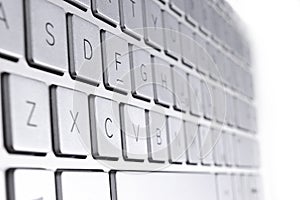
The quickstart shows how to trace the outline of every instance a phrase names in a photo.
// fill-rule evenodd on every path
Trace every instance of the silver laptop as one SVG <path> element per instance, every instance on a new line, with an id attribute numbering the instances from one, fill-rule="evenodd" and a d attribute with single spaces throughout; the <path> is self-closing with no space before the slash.
<path id="1" fill-rule="evenodd" d="M 0 71 L 1 75 L 0 166 L 0 200 L 164 200 L 200 199 L 207 200 L 261 200 L 261 190 L 259 172 L 259 155 L 251 62 L 251 48 L 245 32 L 241 28 L 242 21 L 227 2 L 221 0 L 12 0 L 0 0 Z"/>

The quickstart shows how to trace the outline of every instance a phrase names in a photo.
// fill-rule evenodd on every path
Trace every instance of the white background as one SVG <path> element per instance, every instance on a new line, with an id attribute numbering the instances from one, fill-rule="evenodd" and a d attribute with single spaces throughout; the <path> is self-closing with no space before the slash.
<path id="1" fill-rule="evenodd" d="M 253 44 L 255 61 L 254 67 L 256 94 L 256 101 L 258 109 L 258 116 L 259 132 L 261 138 L 262 164 L 262 173 L 264 184 L 264 192 L 265 200 L 300 200 L 300 91 L 300 1 L 294 0 L 231 0 L 232 5 L 243 19 L 249 29 Z"/>

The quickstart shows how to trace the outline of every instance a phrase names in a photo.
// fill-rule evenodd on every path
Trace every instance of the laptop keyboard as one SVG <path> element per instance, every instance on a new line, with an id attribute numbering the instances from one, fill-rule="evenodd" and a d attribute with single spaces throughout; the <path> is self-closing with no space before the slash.
<path id="1" fill-rule="evenodd" d="M 196 199 L 200 197 L 209 200 L 261 200 L 261 192 L 259 172 L 259 147 L 257 136 L 256 114 L 249 42 L 238 25 L 240 21 L 229 5 L 225 1 L 192 0 L 0 0 L 0 52 L 1 98 L 0 177 L 0 199 L 19 200 L 120 199 Z"/>

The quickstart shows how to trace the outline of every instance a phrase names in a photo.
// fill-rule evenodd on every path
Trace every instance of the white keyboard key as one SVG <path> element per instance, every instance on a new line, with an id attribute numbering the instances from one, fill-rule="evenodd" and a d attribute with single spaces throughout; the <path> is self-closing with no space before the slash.
<path id="1" fill-rule="evenodd" d="M 212 132 L 213 150 L 213 154 L 215 165 L 221 166 L 225 164 L 225 160 L 224 147 L 223 134 L 221 130 L 219 129 L 213 129 Z"/>
<path id="2" fill-rule="evenodd" d="M 176 17 L 165 11 L 163 13 L 163 17 L 164 37 L 164 45 L 165 53 L 170 56 L 175 58 L 179 58 L 180 56 L 181 51 L 180 50 L 180 39 L 179 28 L 179 24 Z"/>
<path id="3" fill-rule="evenodd" d="M 81 200 L 85 199 L 90 200 L 100 200 L 98 199 L 106 200 L 111 200 L 110 194 L 109 177 L 107 173 L 102 172 L 70 171 L 59 171 L 56 178 L 57 182 L 58 194 L 58 200 Z"/>
<path id="4" fill-rule="evenodd" d="M 236 135 L 235 138 L 235 144 L 236 148 L 235 151 L 236 153 L 235 158 L 238 166 L 241 167 L 249 167 L 253 166 L 255 161 L 256 151 L 254 148 L 256 147 L 254 144 L 254 140 L 246 137 L 244 136 L 240 136 Z"/>
<path id="5" fill-rule="evenodd" d="M 132 46 L 131 51 L 130 49 L 131 58 L 130 60 L 132 80 L 132 91 L 134 96 L 144 99 L 148 100 L 153 99 L 154 96 L 153 91 L 153 85 L 152 68 L 151 57 L 150 53 L 143 49 L 139 48 L 136 46 Z"/>
<path id="6" fill-rule="evenodd" d="M 191 114 L 198 116 L 202 116 L 203 114 L 203 101 L 202 92 L 201 83 L 200 79 L 192 75 L 189 75 L 188 77 L 189 83 L 188 81 L 189 94 L 189 98 L 190 110 Z"/>
<path id="7" fill-rule="evenodd" d="M 8 115 L 4 118 L 5 122 L 5 141 L 8 151 L 25 152 L 48 153 L 51 149 L 50 106 L 48 88 L 44 83 L 19 76 L 4 74 L 2 78 L 4 103 L 4 112 Z"/>
<path id="8" fill-rule="evenodd" d="M 194 67 L 197 62 L 196 60 L 195 47 L 194 33 L 193 33 L 192 29 L 185 25 L 181 23 L 180 26 L 180 40 L 181 48 L 182 62 L 187 65 L 191 67 Z"/>
<path id="9" fill-rule="evenodd" d="M 234 161 L 234 152 L 233 135 L 231 133 L 227 132 L 225 132 L 225 134 L 223 136 L 223 140 L 225 156 L 225 162 L 227 166 L 233 166 L 235 164 Z"/>
<path id="10" fill-rule="evenodd" d="M 66 28 L 66 22 L 65 11 L 61 8 L 45 0 L 35 1 L 37 0 L 30 0 L 25 2 L 26 22 L 27 36 L 26 40 L 28 48 L 27 57 L 29 63 L 35 67 L 61 74 L 68 70 L 68 65 L 67 39 Z"/>
<path id="11" fill-rule="evenodd" d="M 56 199 L 55 184 L 55 180 L 53 172 L 47 170 L 21 169 L 14 170 L 10 170 L 8 173 L 8 186 L 12 187 L 8 189 L 9 195 L 8 199 L 21 200 L 25 199 L 28 200 L 52 200 Z"/>
<path id="12" fill-rule="evenodd" d="M 168 150 L 167 135 L 166 118 L 167 117 L 162 114 L 152 111 L 151 111 L 147 113 L 147 118 L 148 122 L 147 123 L 149 127 L 148 130 L 148 144 L 149 160 L 154 162 L 158 161 L 159 162 L 163 162 L 168 160 Z"/>
<path id="13" fill-rule="evenodd" d="M 226 93 L 226 121 L 228 125 L 233 126 L 237 123 L 234 122 L 236 121 L 235 118 L 235 111 L 236 113 L 235 106 L 235 102 L 236 102 L 234 98 L 236 98 L 231 95 L 232 94 Z"/>
<path id="14" fill-rule="evenodd" d="M 130 71 L 129 54 L 129 50 L 127 41 L 107 31 L 101 30 L 102 50 L 103 57 L 104 77 L 104 82 L 106 87 L 112 90 L 114 90 L 125 94 L 130 91 Z"/>
<path id="15" fill-rule="evenodd" d="M 197 200 L 201 199 L 210 200 L 217 200 L 216 191 L 216 186 L 215 177 L 213 174 L 195 173 L 165 173 L 155 172 L 151 173 L 137 172 L 116 172 L 116 174 L 112 174 L 113 178 L 112 179 L 116 183 L 117 197 L 115 197 L 119 200 L 139 199 L 144 200 L 164 200 L 168 199 L 173 200 L 181 200 L 185 199 L 192 200 Z"/>
<path id="16" fill-rule="evenodd" d="M 89 123 L 88 102 L 87 96 L 83 93 L 78 91 L 61 87 L 54 86 L 51 88 L 52 110 L 53 115 L 54 137 L 54 148 L 55 152 L 59 155 L 73 156 L 86 156 L 90 154 L 90 127 Z"/>
<path id="17" fill-rule="evenodd" d="M 240 176 L 242 175 L 236 174 L 232 176 L 232 185 L 234 200 L 247 200 L 245 199 L 244 186 L 243 177 Z"/>
<path id="18" fill-rule="evenodd" d="M 185 122 L 185 133 L 187 152 L 187 159 L 188 163 L 195 164 L 199 163 L 200 161 L 201 156 L 200 152 L 199 135 L 199 126 L 196 124 L 189 122 Z"/>
<path id="19" fill-rule="evenodd" d="M 206 165 L 210 165 L 214 164 L 213 154 L 213 150 L 214 146 L 213 141 L 211 130 L 209 127 L 204 126 L 200 126 L 200 144 L 201 160 L 202 164 Z"/>
<path id="20" fill-rule="evenodd" d="M 1 34 L 0 41 L 0 55 L 3 54 L 7 56 L 16 57 L 18 58 L 24 54 L 24 47 L 23 36 L 24 38 L 23 12 L 22 1 L 20 0 L 3 0 L 1 1 L 0 2 L 0 36 Z"/>
<path id="21" fill-rule="evenodd" d="M 144 24 L 144 28 L 145 42 L 149 45 L 153 46 L 155 48 L 159 49 L 163 48 L 163 31 L 162 16 L 162 12 L 160 6 L 155 1 L 143 0 L 144 6 L 143 11 L 144 9 L 144 19 L 145 17 Z"/>
<path id="22" fill-rule="evenodd" d="M 247 200 L 260 200 L 260 188 L 257 186 L 259 185 L 258 182 L 259 181 L 258 177 L 254 176 L 250 175 L 252 176 L 245 176 L 246 181 L 245 188 L 245 195 Z"/>
<path id="23" fill-rule="evenodd" d="M 185 4 L 184 3 L 185 7 L 185 12 L 187 21 L 194 25 L 196 24 L 196 20 L 198 19 L 199 12 L 202 12 L 198 9 L 201 7 L 200 3 L 201 5 L 201 0 L 184 0 Z"/>
<path id="24" fill-rule="evenodd" d="M 215 116 L 217 121 L 221 123 L 225 123 L 225 119 L 227 111 L 226 107 L 226 103 L 227 99 L 226 100 L 225 92 L 223 87 L 219 87 L 215 86 L 213 91 L 215 112 Z"/>
<path id="25" fill-rule="evenodd" d="M 114 101 L 108 99 L 95 96 L 91 96 L 90 99 L 90 111 L 91 119 L 92 141 L 92 153 L 95 158 L 100 158 L 117 160 L 121 155 L 121 136 L 119 108 L 118 103 Z"/>
<path id="26" fill-rule="evenodd" d="M 124 159 L 129 160 L 142 161 L 147 158 L 147 142 L 146 123 L 145 110 L 134 106 L 128 105 L 122 105 L 121 108 L 122 123 L 121 127 L 122 135 L 122 141 L 123 153 Z"/>
<path id="27" fill-rule="evenodd" d="M 214 67 L 212 60 L 206 49 L 206 42 L 204 38 L 198 34 L 195 34 L 195 45 L 196 59 L 196 63 L 197 71 L 202 72 L 200 73 L 208 74 L 209 70 L 209 68 Z"/>
<path id="28" fill-rule="evenodd" d="M 73 79 L 80 81 L 86 82 L 95 85 L 97 85 L 102 82 L 102 69 L 101 67 L 102 63 L 101 57 L 100 34 L 100 29 L 95 25 L 75 15 L 70 14 L 67 15 L 68 25 L 68 29 L 70 61 L 70 73 Z"/>
<path id="29" fill-rule="evenodd" d="M 154 93 L 154 99 L 156 103 L 169 106 L 174 104 L 173 103 L 172 80 L 171 73 L 171 69 L 170 64 L 160 58 L 154 56 L 153 61 L 153 73 Z"/>
<path id="30" fill-rule="evenodd" d="M 186 152 L 184 133 L 184 125 L 183 121 L 177 118 L 171 117 L 169 117 L 168 120 L 168 134 L 169 154 L 169 158 L 171 163 L 182 163 L 186 161 L 186 160 L 185 156 Z"/>
<path id="31" fill-rule="evenodd" d="M 204 113 L 204 117 L 207 119 L 213 119 L 214 117 L 215 108 L 213 107 L 215 106 L 214 103 L 215 99 L 214 101 L 213 91 L 213 87 L 210 83 L 202 81 L 201 80 L 201 84 L 203 93 Z"/>
<path id="32" fill-rule="evenodd" d="M 142 0 L 120 0 L 121 6 L 121 14 L 122 12 L 121 19 L 121 27 L 123 31 L 129 34 L 138 39 L 140 39 L 143 34 L 143 21 Z"/>
<path id="33" fill-rule="evenodd" d="M 219 174 L 216 176 L 217 182 L 218 194 L 219 200 L 234 200 L 233 197 L 232 182 L 231 177 L 232 176 L 223 174 Z"/>
<path id="34" fill-rule="evenodd" d="M 188 84 L 187 75 L 183 70 L 176 66 L 174 66 L 172 67 L 173 79 L 173 91 L 174 105 L 175 109 L 183 111 L 189 111 L 189 103 Z"/>
<path id="35" fill-rule="evenodd" d="M 119 0 L 92 0 L 92 6 L 93 14 L 97 17 L 106 22 L 114 26 L 115 26 L 120 23 L 119 8 Z"/>

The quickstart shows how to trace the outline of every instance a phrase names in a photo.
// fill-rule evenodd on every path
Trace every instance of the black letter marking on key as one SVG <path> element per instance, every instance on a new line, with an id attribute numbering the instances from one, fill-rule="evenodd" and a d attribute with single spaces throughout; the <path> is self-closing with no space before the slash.
<path id="1" fill-rule="evenodd" d="M 139 131 L 140 125 L 137 126 L 137 131 L 135 128 L 134 124 L 132 124 L 135 137 L 136 142 L 138 142 L 139 136 Z"/>
<path id="2" fill-rule="evenodd" d="M 46 42 L 51 46 L 55 45 L 55 39 L 54 35 L 50 32 L 49 28 L 52 28 L 53 30 L 54 26 L 49 22 L 48 21 L 45 25 L 46 32 L 50 35 L 51 39 L 51 40 L 46 39 Z"/>
<path id="3" fill-rule="evenodd" d="M 93 56 L 93 51 L 92 46 L 88 40 L 84 39 L 83 43 L 84 47 L 84 58 L 88 60 L 90 60 Z"/>
<path id="4" fill-rule="evenodd" d="M 142 64 L 140 67 L 141 74 L 142 78 L 143 81 L 147 81 L 147 72 L 143 69 L 146 69 L 146 65 Z"/>
<path id="5" fill-rule="evenodd" d="M 113 136 L 112 132 L 111 134 L 110 134 L 107 129 L 107 122 L 113 123 L 111 122 L 113 121 L 109 118 L 106 118 L 105 123 L 105 129 L 106 135 L 110 138 L 114 137 Z"/>
<path id="6" fill-rule="evenodd" d="M 4 7 L 1 1 L 0 4 L 0 15 L 1 13 L 0 17 L 0 21 L 3 21 L 4 22 L 7 29 L 9 29 L 9 24 L 8 24 L 5 12 Z"/>
<path id="7" fill-rule="evenodd" d="M 157 128 L 156 127 L 156 132 L 157 144 L 160 145 L 162 144 L 161 131 L 161 129 Z"/>
<path id="8" fill-rule="evenodd" d="M 75 126 L 79 134 L 80 132 L 77 124 L 77 120 L 78 118 L 79 112 L 76 113 L 75 118 L 72 111 L 70 109 L 70 114 L 72 118 L 73 122 L 71 129 L 71 132 L 73 132 Z"/>
<path id="9" fill-rule="evenodd" d="M 35 112 L 36 103 L 31 101 L 26 101 L 26 103 L 31 105 L 31 110 L 27 119 L 27 125 L 33 127 L 37 127 L 37 124 L 35 124 L 31 122 L 33 116 L 34 110 Z"/>
<path id="10" fill-rule="evenodd" d="M 135 17 L 135 11 L 134 6 L 135 8 L 135 2 L 136 4 L 135 0 L 130 0 L 132 4 L 132 16 Z"/>

